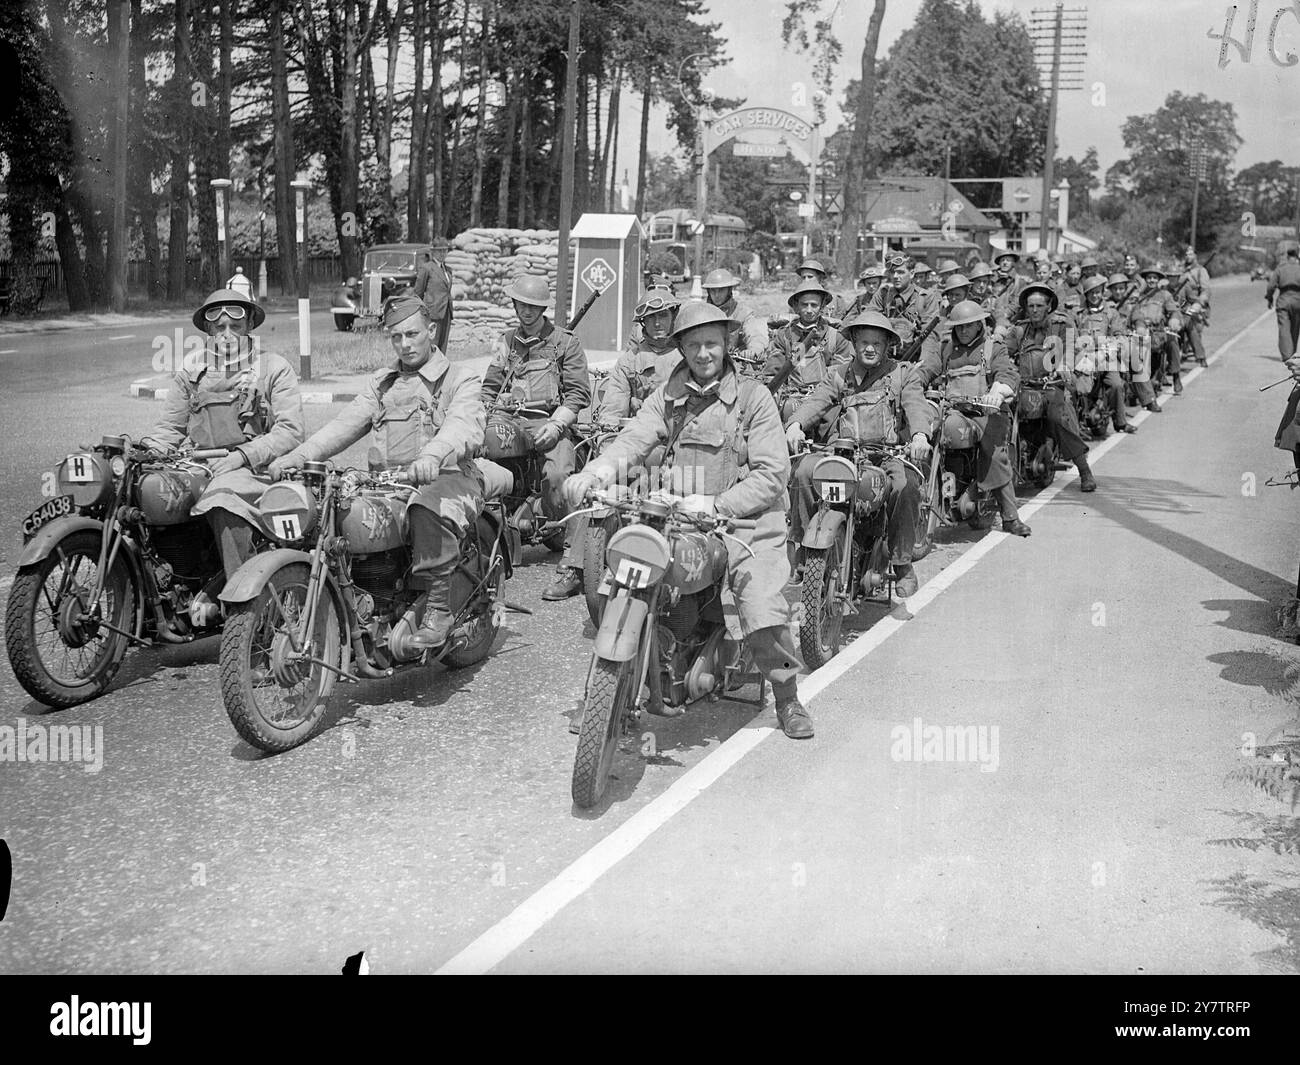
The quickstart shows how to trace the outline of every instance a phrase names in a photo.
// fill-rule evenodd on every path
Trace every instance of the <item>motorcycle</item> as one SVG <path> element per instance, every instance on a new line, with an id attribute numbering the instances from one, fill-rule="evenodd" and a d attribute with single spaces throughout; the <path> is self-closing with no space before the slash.
<path id="1" fill-rule="evenodd" d="M 1048 389 L 1065 389 L 1065 382 L 1057 378 L 1050 377 L 1036 381 L 1022 381 L 1016 400 L 1014 417 L 1011 426 L 1010 450 L 1016 490 L 1027 485 L 1042 488 L 1049 486 L 1055 478 L 1057 459 L 1057 445 L 1046 416 Z"/>
<path id="2" fill-rule="evenodd" d="M 906 445 L 860 445 L 851 439 L 839 438 L 824 446 L 810 445 L 803 460 L 813 462 L 812 484 L 819 503 L 803 534 L 797 558 L 803 563 L 801 649 L 810 669 L 820 668 L 840 650 L 843 618 L 859 613 L 858 604 L 884 590 L 889 603 L 892 577 L 887 537 L 886 478 L 881 465 L 889 456 L 897 456 L 923 477 L 922 472 L 905 459 Z"/>
<path id="3" fill-rule="evenodd" d="M 133 446 L 129 436 L 104 436 L 99 444 L 65 458 L 55 473 L 56 494 L 22 522 L 24 545 L 6 610 L 5 643 L 15 677 L 32 697 L 46 705 L 63 709 L 93 699 L 106 691 L 130 646 L 188 642 L 221 630 L 221 614 L 214 596 L 225 575 L 219 551 L 207 520 L 190 512 L 211 479 L 203 460 L 226 456 L 226 448 L 162 453 Z"/>
<path id="4" fill-rule="evenodd" d="M 594 505 L 584 511 L 589 520 L 583 543 L 583 592 L 589 615 L 593 625 L 598 627 L 605 600 L 600 591 L 604 570 L 605 552 L 608 541 L 618 527 L 617 514 L 611 507 Z M 604 448 L 632 419 L 626 418 L 617 423 L 593 423 L 583 427 L 579 446 L 580 468 L 589 459 L 597 456 Z"/>
<path id="5" fill-rule="evenodd" d="M 756 521 L 697 514 L 681 508 L 681 498 L 662 491 L 641 495 L 624 488 L 590 492 L 586 502 L 608 507 L 618 515 L 620 526 L 608 542 L 604 564 L 606 603 L 594 641 L 571 785 L 573 802 L 582 809 L 597 805 L 604 793 L 621 736 L 636 731 L 643 709 L 658 716 L 680 716 L 689 704 L 705 698 L 715 700 L 754 673 L 752 661 L 742 642 L 729 637 L 724 619 L 721 593 L 728 569 L 727 539 L 738 529 L 753 529 Z M 760 677 L 759 705 L 764 697 L 766 680 Z"/>
<path id="6" fill-rule="evenodd" d="M 913 562 L 923 558 L 933 549 L 935 534 L 941 526 L 954 527 L 964 521 L 990 522 L 997 512 L 997 503 L 992 494 L 978 487 L 978 441 L 974 437 L 969 423 L 963 420 L 948 421 L 948 415 L 953 412 L 970 417 L 982 416 L 1003 409 L 982 404 L 975 399 L 949 396 L 937 391 L 927 391 L 926 398 L 938 406 L 940 430 L 922 477 L 922 504 L 917 537 L 913 552 Z"/>
<path id="7" fill-rule="evenodd" d="M 541 491 L 545 455 L 533 448 L 532 435 L 525 414 L 547 416 L 549 412 L 509 397 L 502 397 L 488 416 L 482 455 L 508 470 L 513 477 L 513 486 L 505 498 L 510 527 L 515 531 L 520 546 L 542 543 L 551 552 L 563 550 L 565 531 L 563 522 L 545 519 Z"/>
<path id="8" fill-rule="evenodd" d="M 350 278 L 334 292 L 331 301 L 331 310 L 337 331 L 351 331 L 358 313 L 361 298 L 360 283 L 356 278 Z"/>
<path id="9" fill-rule="evenodd" d="M 335 469 L 330 463 L 308 462 L 265 490 L 256 506 L 276 546 L 250 558 L 229 581 L 220 596 L 226 610 L 219 669 L 224 708 L 243 740 L 267 752 L 284 752 L 307 741 L 320 729 L 335 682 L 392 676 L 399 671 L 440 663 L 461 669 L 488 657 L 506 609 L 531 612 L 503 601 L 503 583 L 513 574 L 508 528 L 502 503 L 490 499 L 474 525 L 463 536 L 449 596 L 455 620 L 445 644 L 435 649 L 411 643 L 425 610 L 426 592 L 409 584 L 411 556 L 406 529 L 405 504 L 415 489 L 405 473 Z"/>

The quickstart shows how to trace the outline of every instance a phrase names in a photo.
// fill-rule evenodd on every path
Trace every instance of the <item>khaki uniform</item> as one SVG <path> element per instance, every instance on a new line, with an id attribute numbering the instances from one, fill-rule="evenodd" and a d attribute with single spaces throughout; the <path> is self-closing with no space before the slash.
<path id="1" fill-rule="evenodd" d="M 890 286 L 883 285 L 872 298 L 868 308 L 882 313 L 889 318 L 900 335 L 901 344 L 905 346 L 911 343 L 915 336 L 925 328 L 933 318 L 940 315 L 939 295 L 935 292 L 922 289 L 914 282 L 905 294 L 898 292 Z M 932 332 L 923 345 L 918 359 L 930 351 L 938 351 L 941 342 L 936 334 Z"/>
<path id="2" fill-rule="evenodd" d="M 578 413 L 590 404 L 591 386 L 586 356 L 580 342 L 572 332 L 557 329 L 549 319 L 544 319 L 538 336 L 526 338 L 516 326 L 506 330 L 498 341 L 483 379 L 481 398 L 484 406 L 490 413 L 508 382 L 510 395 L 554 417 L 566 427 L 556 444 L 545 455 L 542 474 L 542 504 L 546 517 L 557 522 L 569 513 L 562 494 L 563 481 L 576 470 L 576 454 L 569 427 L 577 421 Z M 485 459 L 480 462 L 486 475 L 494 481 L 508 474 L 502 467 Z M 542 427 L 547 415 L 523 413 L 519 415 L 534 431 Z M 569 522 L 566 538 L 566 559 L 571 556 L 572 526 Z M 580 561 L 567 563 L 579 567 Z"/>
<path id="3" fill-rule="evenodd" d="M 257 350 L 221 370 L 198 364 L 175 373 L 159 420 L 141 442 L 166 450 L 177 447 L 188 438 L 196 448 L 227 448 L 242 452 L 248 465 L 213 478 L 191 512 L 200 515 L 220 508 L 248 522 L 256 522 L 254 505 L 268 482 L 256 478 L 253 471 L 290 452 L 304 437 L 304 418 L 296 373 L 280 355 Z"/>
<path id="4" fill-rule="evenodd" d="M 769 331 L 766 317 L 755 312 L 745 304 L 738 301 L 734 296 L 718 308 L 730 318 L 741 323 L 740 328 L 730 332 L 728 343 L 728 352 L 737 352 L 752 359 L 758 359 L 763 356 L 769 346 Z"/>
<path id="5" fill-rule="evenodd" d="M 658 350 L 647 340 L 633 343 L 630 350 L 620 357 L 608 378 L 597 420 L 603 423 L 614 423 L 624 418 L 634 416 L 650 393 L 665 382 L 682 359 L 681 352 L 672 340 Z"/>
<path id="6" fill-rule="evenodd" d="M 1149 331 L 1152 361 L 1151 372 L 1152 381 L 1158 385 L 1161 381 L 1163 374 L 1171 374 L 1177 380 L 1181 375 L 1181 360 L 1176 339 L 1164 332 L 1166 324 L 1178 330 L 1182 324 L 1181 316 L 1172 295 L 1165 289 L 1149 288 L 1134 297 L 1128 307 L 1127 325 L 1133 329 L 1144 327 Z"/>
<path id="7" fill-rule="evenodd" d="M 772 336 L 762 378 L 779 401 L 783 419 L 788 418 L 795 408 L 835 368 L 852 360 L 853 349 L 848 340 L 824 321 L 818 321 L 812 328 L 804 329 L 797 320 L 776 331 Z"/>
<path id="8" fill-rule="evenodd" d="M 879 366 L 864 375 L 855 362 L 832 370 L 794 412 L 791 423 L 798 423 L 809 435 L 830 415 L 834 416 L 831 438 L 848 438 L 862 444 L 905 444 L 917 431 L 928 436 L 933 432 L 934 411 L 916 377 L 915 366 L 884 358 Z M 911 564 L 920 510 L 920 479 L 916 471 L 895 456 L 889 456 L 880 464 L 886 478 L 885 506 L 891 564 Z M 816 457 L 804 455 L 796 465 L 791 487 L 793 506 L 790 540 L 798 544 L 817 505 L 811 481 Z"/>
<path id="9" fill-rule="evenodd" d="M 1021 382 L 1041 381 L 1054 371 L 1065 379 L 1066 388 L 1044 388 L 1044 418 L 1048 422 L 1063 457 L 1073 461 L 1087 453 L 1087 445 L 1083 440 L 1074 407 L 1065 391 L 1073 387 L 1073 373 L 1066 364 L 1067 342 L 1064 323 L 1052 321 L 1037 326 L 1025 321 L 1012 326 L 1006 341 L 1008 354 L 1016 360 Z"/>
<path id="10" fill-rule="evenodd" d="M 736 536 L 751 547 L 752 557 L 728 539 L 728 587 L 723 596 L 730 628 L 746 638 L 759 669 L 775 684 L 784 684 L 797 675 L 801 662 L 789 630 L 790 608 L 783 591 L 790 575 L 786 549 L 786 487 L 790 472 L 788 450 L 776 406 L 768 390 L 757 381 L 739 376 L 728 364 L 714 392 L 700 395 L 685 363 L 673 372 L 666 384 L 649 396 L 634 420 L 584 471 L 606 486 L 618 479 L 628 483 L 628 467 L 642 464 L 656 447 L 665 446 L 664 470 L 675 493 L 712 495 L 719 515 L 757 519 L 755 530 L 738 530 Z"/>
<path id="11" fill-rule="evenodd" d="M 1266 297 L 1275 297 L 1274 305 L 1278 326 L 1278 346 L 1281 357 L 1286 360 L 1295 354 L 1300 337 L 1300 262 L 1287 258 L 1269 276 L 1266 288 Z"/>
<path id="12" fill-rule="evenodd" d="M 947 338 L 939 352 L 927 355 L 916 367 L 916 383 L 923 391 L 935 385 L 947 395 L 974 398 L 987 394 L 994 382 L 1004 384 L 1014 394 L 1019 385 L 1019 374 L 1002 340 L 993 338 L 987 329 L 971 346 L 958 344 L 955 333 Z M 945 425 L 938 428 L 953 440 L 970 436 L 978 445 L 977 487 L 986 491 L 994 491 L 1010 484 L 1013 475 L 1008 449 L 1009 415 L 1001 410 L 973 417 L 957 411 L 949 411 Z"/>
<path id="13" fill-rule="evenodd" d="M 1084 351 L 1090 354 L 1095 370 L 1095 375 L 1110 408 L 1114 427 L 1120 431 L 1127 423 L 1127 414 L 1124 401 L 1124 383 L 1121 374 L 1122 365 L 1114 351 L 1112 338 L 1124 332 L 1124 326 L 1117 313 L 1103 301 L 1102 305 L 1095 309 L 1084 306 L 1076 318 L 1076 329 Z"/>

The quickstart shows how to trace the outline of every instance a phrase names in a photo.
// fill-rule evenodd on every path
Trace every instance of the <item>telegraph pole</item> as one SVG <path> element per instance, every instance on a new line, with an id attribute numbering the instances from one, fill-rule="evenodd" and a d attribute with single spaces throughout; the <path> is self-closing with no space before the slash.
<path id="1" fill-rule="evenodd" d="M 562 177 L 557 258 L 556 325 L 563 329 L 567 324 L 569 305 L 569 234 L 571 230 L 574 193 L 574 131 L 576 124 L 576 86 L 579 55 L 581 0 L 572 0 L 569 18 L 569 38 L 566 62 L 566 79 L 564 117 L 561 144 Z"/>
<path id="2" fill-rule="evenodd" d="M 1190 169 L 1194 180 L 1191 219 L 1190 245 L 1195 250 L 1198 224 L 1198 211 L 1199 189 L 1200 182 L 1206 178 L 1206 152 L 1203 144 L 1199 140 L 1192 142 L 1190 157 Z"/>
<path id="3" fill-rule="evenodd" d="M 1033 9 L 1029 30 L 1035 46 L 1035 59 L 1040 75 L 1046 79 L 1046 88 L 1049 93 L 1049 113 L 1046 133 L 1041 202 L 1039 243 L 1040 249 L 1049 250 L 1051 227 L 1051 194 L 1054 181 L 1055 134 L 1059 91 L 1083 89 L 1083 65 L 1086 54 L 1086 8 L 1065 9 L 1063 3 L 1058 2 L 1053 9 Z"/>

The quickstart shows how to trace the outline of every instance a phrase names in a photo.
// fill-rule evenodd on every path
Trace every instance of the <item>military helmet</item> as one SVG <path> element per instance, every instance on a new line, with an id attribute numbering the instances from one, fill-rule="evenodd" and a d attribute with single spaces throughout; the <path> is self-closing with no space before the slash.
<path id="1" fill-rule="evenodd" d="M 1112 287 L 1116 285 L 1125 285 L 1129 284 L 1129 278 L 1124 274 L 1120 272 L 1113 272 L 1106 281 L 1108 287 Z"/>
<path id="2" fill-rule="evenodd" d="M 980 261 L 970 268 L 966 276 L 972 282 L 978 279 L 991 277 L 994 272 L 987 262 Z"/>
<path id="3" fill-rule="evenodd" d="M 740 279 L 731 274 L 726 268 L 718 268 L 709 272 L 704 279 L 702 287 L 706 289 L 724 289 L 737 287 L 740 283 Z"/>
<path id="4" fill-rule="evenodd" d="M 841 328 L 845 336 L 851 341 L 855 330 L 862 328 L 872 327 L 880 329 L 890 334 L 895 344 L 901 340 L 901 336 L 888 317 L 877 311 L 867 310 L 860 313 L 852 320 L 844 324 Z"/>
<path id="5" fill-rule="evenodd" d="M 970 281 L 964 274 L 954 272 L 945 279 L 942 286 L 943 293 L 946 294 L 950 291 L 960 288 L 969 287 Z"/>
<path id="6" fill-rule="evenodd" d="M 652 288 L 641 295 L 634 309 L 634 320 L 642 320 L 650 315 L 666 310 L 675 310 L 681 306 L 681 302 L 676 295 L 671 292 Z"/>
<path id="7" fill-rule="evenodd" d="M 1100 262 L 1093 256 L 1089 255 L 1084 257 L 1080 264 L 1081 269 L 1095 268 L 1100 270 Z"/>
<path id="8" fill-rule="evenodd" d="M 787 304 L 793 310 L 800 296 L 811 293 L 820 294 L 824 306 L 833 299 L 833 295 L 817 281 L 808 279 L 800 282 L 787 299 Z"/>
<path id="9" fill-rule="evenodd" d="M 932 268 L 924 261 L 918 261 L 912 269 L 913 274 L 917 277 L 933 273 Z"/>
<path id="10" fill-rule="evenodd" d="M 696 327 L 717 322 L 725 325 L 729 331 L 738 328 L 741 323 L 730 318 L 718 307 L 710 303 L 696 300 L 687 302 L 680 310 L 675 321 L 671 336 L 676 337 Z"/>
<path id="11" fill-rule="evenodd" d="M 1022 312 L 1026 309 L 1028 296 L 1034 293 L 1044 293 L 1049 299 L 1049 311 L 1055 311 L 1059 304 L 1059 298 L 1054 288 L 1040 282 L 1034 282 L 1027 285 L 1020 293 L 1018 301 Z"/>
<path id="12" fill-rule="evenodd" d="M 1014 262 L 1020 262 L 1021 256 L 1017 253 L 1010 250 L 1004 250 L 993 256 L 993 262 L 996 264 L 1004 259 L 1009 258 Z"/>
<path id="13" fill-rule="evenodd" d="M 961 266 L 955 261 L 950 259 L 940 260 L 937 266 L 937 271 L 941 276 L 958 272 Z"/>
<path id="14" fill-rule="evenodd" d="M 1104 287 L 1107 283 L 1105 279 L 1098 275 L 1093 275 L 1082 282 L 1082 291 L 1085 296 L 1092 291 L 1100 287 Z"/>
<path id="15" fill-rule="evenodd" d="M 546 279 L 536 276 L 524 276 L 511 283 L 505 290 L 505 295 L 512 300 L 529 305 L 545 308 L 551 306 L 550 290 Z"/>
<path id="16" fill-rule="evenodd" d="M 192 321 L 195 327 L 204 333 L 208 333 L 206 313 L 222 306 L 237 306 L 243 308 L 248 317 L 250 330 L 255 329 L 264 321 L 265 315 L 264 309 L 249 299 L 230 289 L 223 289 L 212 292 L 193 314 Z"/>
<path id="17" fill-rule="evenodd" d="M 954 327 L 975 322 L 983 322 L 987 320 L 988 312 L 978 302 L 971 300 L 958 301 L 951 309 L 947 321 L 948 325 Z"/>
<path id="18" fill-rule="evenodd" d="M 884 267 L 878 263 L 873 263 L 865 268 L 858 276 L 859 283 L 873 279 L 882 279 L 886 276 Z"/>
<path id="19" fill-rule="evenodd" d="M 828 270 L 820 260 L 810 257 L 803 260 L 797 268 L 796 273 L 805 270 L 814 270 L 824 276 L 828 274 Z"/>

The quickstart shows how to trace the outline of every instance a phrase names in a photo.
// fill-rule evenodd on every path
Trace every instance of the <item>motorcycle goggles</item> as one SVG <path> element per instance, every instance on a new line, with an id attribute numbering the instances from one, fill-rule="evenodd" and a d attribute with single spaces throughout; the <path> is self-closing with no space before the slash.
<path id="1" fill-rule="evenodd" d="M 236 304 L 221 304 L 208 309 L 204 313 L 204 317 L 207 322 L 213 323 L 224 314 L 233 320 L 243 320 L 247 314 L 246 308 Z"/>
<path id="2" fill-rule="evenodd" d="M 674 297 L 665 297 L 656 295 L 644 301 L 636 307 L 634 317 L 640 319 L 663 310 L 675 310 L 680 306 L 680 302 Z"/>

